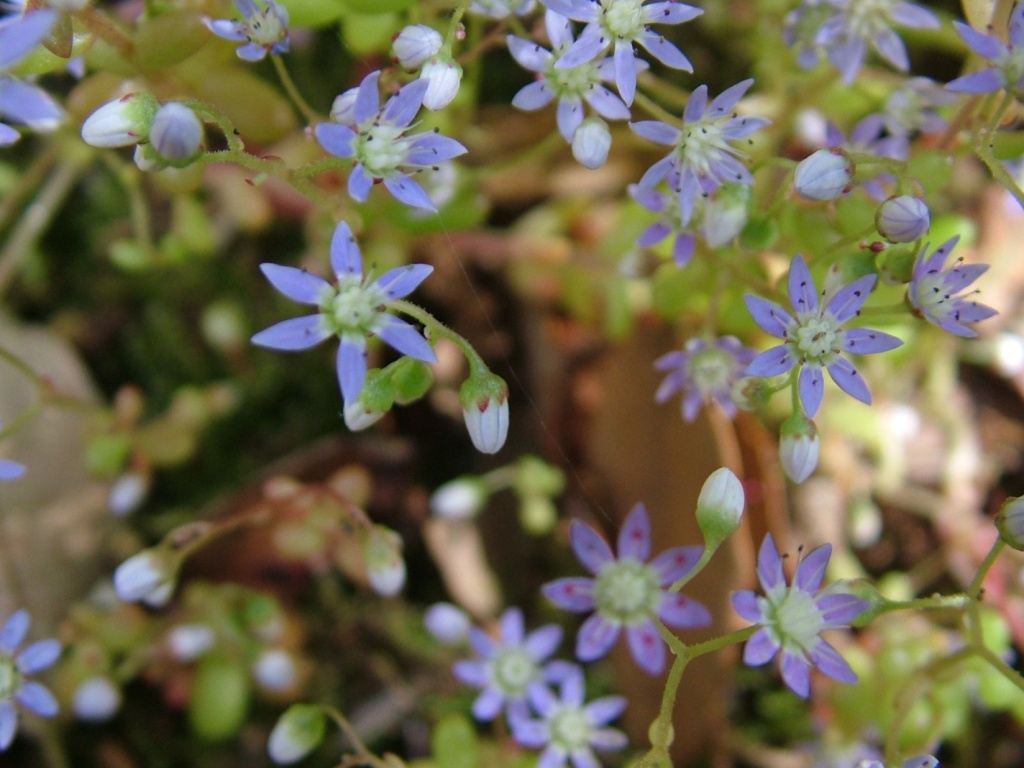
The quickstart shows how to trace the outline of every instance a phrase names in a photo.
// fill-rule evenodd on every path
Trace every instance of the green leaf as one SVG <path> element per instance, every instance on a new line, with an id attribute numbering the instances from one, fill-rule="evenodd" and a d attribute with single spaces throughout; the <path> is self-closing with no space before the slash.
<path id="1" fill-rule="evenodd" d="M 154 71 L 172 66 L 188 58 L 207 42 L 211 35 L 203 21 L 202 15 L 195 11 L 180 10 L 169 12 L 148 20 L 140 27 L 134 39 L 135 61 L 142 70 Z"/>
<path id="2" fill-rule="evenodd" d="M 191 688 L 188 706 L 188 719 L 192 728 L 199 737 L 208 741 L 221 741 L 234 735 L 245 720 L 249 704 L 250 690 L 248 673 L 243 665 L 235 661 L 209 655 L 200 662 Z"/>
<path id="3" fill-rule="evenodd" d="M 450 714 L 441 719 L 434 729 L 432 736 L 432 749 L 434 758 L 438 768 L 475 768 L 479 760 L 479 744 L 472 724 L 461 714 Z"/>
<path id="4" fill-rule="evenodd" d="M 238 129 L 246 141 L 261 144 L 272 143 L 290 132 L 296 125 L 295 116 L 290 105 L 275 87 L 248 70 L 234 67 L 221 69 L 213 77 L 197 78 L 193 85 L 198 100 L 208 102 L 228 116 Z"/>

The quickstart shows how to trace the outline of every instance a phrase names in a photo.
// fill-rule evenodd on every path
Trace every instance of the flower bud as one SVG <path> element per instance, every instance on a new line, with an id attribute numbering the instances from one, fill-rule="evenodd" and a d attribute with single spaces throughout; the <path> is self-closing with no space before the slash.
<path id="1" fill-rule="evenodd" d="M 840 148 L 818 150 L 799 163 L 795 171 L 794 185 L 798 193 L 804 197 L 813 200 L 829 200 L 837 198 L 852 188 L 855 169 L 855 164 L 848 154 Z"/>
<path id="2" fill-rule="evenodd" d="M 427 629 L 439 642 L 448 645 L 453 645 L 463 642 L 467 638 L 471 624 L 469 617 L 466 612 L 451 603 L 439 602 L 429 607 L 424 616 L 424 622 Z"/>
<path id="3" fill-rule="evenodd" d="M 354 109 L 358 94 L 358 88 L 356 87 L 347 90 L 334 99 L 330 113 L 330 117 L 332 121 L 351 127 L 355 127 L 356 123 L 354 113 Z"/>
<path id="4" fill-rule="evenodd" d="M 122 699 L 120 690 L 106 676 L 95 676 L 87 679 L 76 688 L 72 697 L 72 708 L 76 716 L 82 720 L 95 723 L 109 721 L 120 709 Z"/>
<path id="5" fill-rule="evenodd" d="M 449 105 L 458 93 L 463 72 L 462 67 L 453 60 L 449 59 L 432 58 L 421 69 L 420 78 L 428 80 L 429 84 L 423 98 L 422 105 L 429 110 L 440 110 Z"/>
<path id="6" fill-rule="evenodd" d="M 741 521 L 745 499 L 742 483 L 729 468 L 719 468 L 710 475 L 702 486 L 697 503 L 696 515 L 697 521 L 704 538 L 706 548 L 713 549 L 738 529 Z"/>
<path id="7" fill-rule="evenodd" d="M 820 447 L 820 439 L 814 422 L 802 414 L 795 414 L 783 422 L 780 432 L 780 459 L 786 475 L 795 483 L 800 483 L 807 479 L 817 467 Z"/>
<path id="8" fill-rule="evenodd" d="M 1001 539 L 1011 548 L 1024 551 L 1024 497 L 1011 497 L 1005 501 L 996 516 L 995 521 Z"/>
<path id="9" fill-rule="evenodd" d="M 876 213 L 875 218 L 876 229 L 887 240 L 894 243 L 908 243 L 919 239 L 929 231 L 930 225 L 929 209 L 922 199 L 908 195 L 890 197 L 881 204 Z"/>
<path id="10" fill-rule="evenodd" d="M 354 402 L 344 404 L 344 409 L 343 413 L 346 426 L 353 432 L 360 431 L 368 428 L 377 422 L 385 415 L 386 411 L 382 411 L 374 410 L 365 404 L 360 396 Z"/>
<path id="11" fill-rule="evenodd" d="M 749 412 L 758 411 L 767 404 L 772 394 L 772 389 L 770 383 L 765 378 L 748 376 L 739 378 L 733 383 L 730 395 L 733 402 L 739 409 Z"/>
<path id="12" fill-rule="evenodd" d="M 382 525 L 374 525 L 363 544 L 363 556 L 370 585 L 378 594 L 389 597 L 398 593 L 404 586 L 406 579 L 406 566 L 401 552 L 402 546 L 401 539 L 396 532 Z"/>
<path id="13" fill-rule="evenodd" d="M 449 519 L 463 519 L 474 517 L 482 511 L 489 496 L 486 484 L 476 476 L 465 476 L 451 480 L 437 488 L 431 496 L 429 503 L 431 512 L 437 517 Z"/>
<path id="14" fill-rule="evenodd" d="M 140 506 L 147 496 L 150 488 L 150 477 L 148 473 L 136 471 L 128 471 L 116 479 L 108 495 L 108 508 L 112 514 L 118 517 L 122 517 L 132 513 Z"/>
<path id="15" fill-rule="evenodd" d="M 575 159 L 588 169 L 597 169 L 605 163 L 611 146 L 611 135 L 607 123 L 599 117 L 587 117 L 575 130 L 572 140 L 572 152 Z"/>
<path id="16" fill-rule="evenodd" d="M 136 602 L 148 599 L 159 601 L 165 592 L 173 591 L 177 566 L 161 549 L 146 549 L 121 563 L 115 571 L 113 578 L 115 591 L 120 600 L 127 602 Z"/>
<path id="17" fill-rule="evenodd" d="M 558 519 L 558 511 L 553 501 L 548 496 L 537 494 L 530 494 L 520 497 L 519 514 L 519 522 L 525 532 L 530 535 L 541 536 L 549 534 L 556 526 Z"/>
<path id="18" fill-rule="evenodd" d="M 177 625 L 167 633 L 166 642 L 172 656 L 179 661 L 188 662 L 196 660 L 214 646 L 216 638 L 212 629 L 207 625 L 199 623 Z"/>
<path id="19" fill-rule="evenodd" d="M 434 56 L 440 51 L 443 44 L 443 37 L 438 31 L 426 25 L 419 24 L 405 26 L 392 40 L 392 53 L 394 58 L 402 67 L 412 70 L 419 68 L 429 59 Z"/>
<path id="20" fill-rule="evenodd" d="M 325 729 L 325 717 L 322 709 L 319 705 L 295 704 L 288 708 L 275 725 L 268 739 L 268 754 L 275 763 L 286 764 L 297 762 L 314 750 L 323 740 Z"/>
<path id="21" fill-rule="evenodd" d="M 254 678 L 265 690 L 276 693 L 287 692 L 295 686 L 298 679 L 297 665 L 293 657 L 283 649 L 269 649 L 260 654 L 252 668 Z"/>
<path id="22" fill-rule="evenodd" d="M 92 113 L 82 125 L 81 134 L 84 141 L 92 146 L 103 148 L 110 148 L 130 146 L 146 140 L 149 136 L 150 127 L 160 106 L 155 96 L 149 93 L 133 93 L 104 105 Z"/>
<path id="23" fill-rule="evenodd" d="M 720 188 L 719 192 L 705 204 L 701 233 L 710 248 L 720 248 L 738 236 L 747 223 L 748 213 L 747 209 L 750 192 L 749 188 L 740 184 L 727 184 Z"/>
<path id="24" fill-rule="evenodd" d="M 464 382 L 460 389 L 460 398 L 463 408 L 465 423 L 474 446 L 483 453 L 493 454 L 500 450 L 506 441 L 509 423 L 508 402 L 508 388 L 504 380 L 493 374 L 488 373 L 481 376 L 472 376 Z"/>
<path id="25" fill-rule="evenodd" d="M 204 128 L 193 110 L 178 102 L 169 102 L 161 107 L 156 113 L 151 124 L 149 136 L 152 148 L 167 164 L 176 167 L 187 165 L 200 152 Z"/>

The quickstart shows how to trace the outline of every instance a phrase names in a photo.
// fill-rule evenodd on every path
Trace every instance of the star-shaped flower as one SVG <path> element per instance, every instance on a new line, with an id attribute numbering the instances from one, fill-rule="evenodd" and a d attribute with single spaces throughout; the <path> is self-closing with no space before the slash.
<path id="1" fill-rule="evenodd" d="M 598 768 L 600 764 L 592 749 L 617 750 L 627 746 L 626 736 L 619 730 L 605 726 L 623 713 L 627 702 L 622 696 L 608 696 L 586 703 L 583 671 L 574 665 L 571 673 L 565 675 L 557 696 L 546 686 L 533 687 L 528 694 L 530 703 L 541 719 L 516 718 L 511 722 L 513 738 L 524 746 L 543 750 L 537 762 L 538 768 L 561 768 L 570 760 L 575 768 Z"/>
<path id="2" fill-rule="evenodd" d="M 526 697 L 532 687 L 544 685 L 544 662 L 554 653 L 562 639 L 562 629 L 553 624 L 540 627 L 529 634 L 525 634 L 522 610 L 513 607 L 506 610 L 500 619 L 500 637 L 496 641 L 476 626 L 470 629 L 469 640 L 479 659 L 457 661 L 454 667 L 455 676 L 462 682 L 483 689 L 473 704 L 472 715 L 480 721 L 491 721 L 506 707 L 510 718 L 527 716 Z"/>
<path id="3" fill-rule="evenodd" d="M 605 655 L 618 638 L 621 628 L 625 627 L 631 653 L 640 667 L 651 674 L 661 673 L 665 663 L 665 646 L 652 619 L 656 617 L 669 626 L 680 628 L 702 627 L 710 623 L 712 617 L 703 605 L 680 594 L 664 589 L 691 571 L 700 558 L 702 546 L 687 546 L 671 548 L 649 562 L 651 539 L 650 523 L 645 507 L 641 502 L 632 509 L 619 534 L 617 559 L 603 538 L 592 528 L 577 520 L 572 523 L 570 533 L 573 550 L 583 565 L 593 574 L 594 578 L 562 578 L 546 584 L 542 590 L 546 597 L 561 608 L 574 612 L 595 612 L 582 625 L 577 636 L 576 655 L 581 661 L 592 661 Z"/>
<path id="4" fill-rule="evenodd" d="M 747 137 L 770 122 L 765 118 L 740 116 L 733 112 L 735 105 L 753 83 L 753 79 L 747 79 L 723 91 L 708 105 L 708 87 L 702 84 L 691 94 L 684 111 L 682 129 L 660 121 L 643 121 L 629 124 L 632 130 L 650 141 L 673 148 L 671 153 L 648 169 L 638 183 L 638 189 L 642 192 L 652 188 L 664 179 L 678 197 L 681 221 L 686 225 L 693 215 L 695 197 L 699 195 L 709 195 L 724 184 L 734 182 L 749 186 L 754 179 L 741 160 L 747 156 L 730 142 Z"/>
<path id="5" fill-rule="evenodd" d="M 743 346 L 733 335 L 711 340 L 700 338 L 689 339 L 683 350 L 670 352 L 655 361 L 655 368 L 667 372 L 667 376 L 657 390 L 655 398 L 658 403 L 666 402 L 676 391 L 683 390 L 682 415 L 687 422 L 693 421 L 702 405 L 712 402 L 716 402 L 728 418 L 734 418 L 737 409 L 732 397 L 732 385 L 742 376 L 745 369 L 757 354 L 756 350 Z"/>
<path id="6" fill-rule="evenodd" d="M 957 336 L 972 338 L 977 336 L 977 332 L 968 325 L 996 315 L 996 310 L 969 298 L 977 291 L 957 295 L 988 270 L 988 264 L 964 264 L 962 259 L 957 259 L 952 267 L 944 269 L 946 259 L 959 240 L 959 236 L 955 236 L 934 250 L 930 256 L 925 256 L 928 245 L 923 248 L 915 267 L 912 279 L 908 287 L 907 296 L 915 312 L 933 324 Z"/>
<path id="7" fill-rule="evenodd" d="M 52 639 L 35 642 L 18 652 L 17 648 L 23 643 L 29 627 L 30 619 L 28 611 L 20 610 L 10 616 L 0 628 L 0 751 L 6 750 L 13 740 L 16 731 L 18 718 L 15 703 L 43 717 L 53 717 L 58 712 L 58 704 L 48 689 L 29 677 L 55 664 L 61 652 L 60 642 Z"/>
<path id="8" fill-rule="evenodd" d="M 573 44 L 571 25 L 567 18 L 548 10 L 545 15 L 546 28 L 553 51 L 549 51 L 532 41 L 510 35 L 507 39 L 510 52 L 520 65 L 538 75 L 537 80 L 522 88 L 513 98 L 512 105 L 525 110 L 535 110 L 544 107 L 554 99 L 558 99 L 557 122 L 560 133 L 567 142 L 572 142 L 575 131 L 583 121 L 585 100 L 599 115 L 612 120 L 622 120 L 630 118 L 630 110 L 623 101 L 601 83 L 614 77 L 612 58 L 591 60 L 570 68 L 559 68 L 558 61 Z"/>
<path id="9" fill-rule="evenodd" d="M 637 73 L 641 60 L 636 56 L 634 45 L 640 45 L 666 66 L 692 73 L 692 65 L 686 56 L 664 37 L 649 28 L 648 24 L 679 24 L 693 19 L 702 13 L 702 9 L 673 0 L 645 4 L 646 0 L 542 0 L 548 8 L 558 14 L 586 24 L 581 34 L 554 66 L 561 68 L 572 68 L 593 60 L 609 48 L 613 47 L 615 78 L 620 95 L 627 105 L 631 105 L 635 95 Z"/>
<path id="10" fill-rule="evenodd" d="M 749 589 L 733 592 L 732 603 L 738 614 L 759 627 L 746 644 L 743 659 L 748 666 L 763 666 L 779 653 L 783 680 L 797 695 L 807 698 L 810 690 L 810 668 L 816 667 L 832 678 L 849 683 L 856 682 L 857 676 L 840 654 L 819 635 L 823 631 L 847 626 L 869 606 L 867 602 L 843 590 L 841 584 L 820 589 L 831 552 L 830 544 L 815 548 L 799 563 L 792 584 L 787 585 L 781 557 L 770 532 L 765 538 L 758 555 L 757 575 L 765 594 L 762 598 Z"/>
<path id="11" fill-rule="evenodd" d="M 288 28 L 289 16 L 287 9 L 273 0 L 265 0 L 266 8 L 261 8 L 255 0 L 234 0 L 236 6 L 244 17 L 242 21 L 203 19 L 206 25 L 216 36 L 235 42 L 246 42 L 236 50 L 237 57 L 252 62 L 261 60 L 268 54 L 278 54 L 287 52 L 289 48 L 289 32 Z"/>
<path id="12" fill-rule="evenodd" d="M 11 16 L 0 23 L 0 118 L 24 125 L 36 131 L 50 131 L 56 128 L 64 117 L 64 112 L 48 93 L 34 85 L 4 73 L 31 52 L 47 35 L 57 19 L 58 14 L 50 9 L 42 9 L 20 16 Z M 0 121 L 0 146 L 10 145 L 19 139 L 21 135 L 12 127 Z"/>
<path id="13" fill-rule="evenodd" d="M 959 21 L 953 21 L 958 33 L 972 51 L 990 62 L 993 66 L 965 75 L 947 83 L 946 88 L 953 91 L 972 93 L 992 92 L 1004 88 L 1017 96 L 1024 94 L 1024 4 L 1018 4 L 1013 7 L 1009 20 L 1009 45 L 993 35 L 986 35 Z"/>
<path id="14" fill-rule="evenodd" d="M 820 406 L 824 390 L 823 367 L 844 392 L 865 403 L 871 404 L 871 394 L 861 376 L 842 353 L 868 354 L 887 351 L 902 345 L 902 340 L 883 332 L 865 328 L 843 329 L 841 325 L 858 315 L 876 280 L 875 274 L 866 275 L 841 288 L 829 299 L 823 292 L 820 302 L 811 273 L 802 257 L 797 254 L 792 264 L 789 276 L 789 299 L 796 311 L 795 318 L 776 304 L 754 295 L 745 295 L 746 305 L 757 324 L 769 334 L 783 339 L 783 343 L 759 354 L 744 372 L 748 376 L 772 377 L 785 374 L 796 366 L 800 367 L 798 386 L 800 399 L 808 416 L 813 418 Z"/>
<path id="15" fill-rule="evenodd" d="M 316 126 L 315 134 L 322 147 L 334 155 L 356 162 L 348 178 L 348 192 L 353 199 L 365 203 L 374 182 L 381 182 L 399 200 L 408 205 L 433 211 L 436 207 L 424 190 L 409 174 L 436 167 L 441 163 L 466 152 L 466 148 L 455 140 L 432 132 L 406 135 L 413 126 L 412 122 L 420 108 L 430 82 L 421 78 L 405 85 L 380 108 L 378 84 L 381 72 L 375 71 L 365 77 L 359 86 L 353 103 L 350 126 L 327 121 Z"/>
<path id="16" fill-rule="evenodd" d="M 257 345 L 284 351 L 305 350 L 335 335 L 341 341 L 337 358 L 337 373 L 345 403 L 355 402 L 361 392 L 366 375 L 366 340 L 374 334 L 403 354 L 428 363 L 438 362 L 433 349 L 413 326 L 386 312 L 388 302 L 403 298 L 413 291 L 434 269 L 429 265 L 413 264 L 389 270 L 373 281 L 364 275 L 360 251 L 347 223 L 341 222 L 335 230 L 330 249 L 331 264 L 336 276 L 335 285 L 298 268 L 265 263 L 261 265 L 262 272 L 277 290 L 293 300 L 318 307 L 319 313 L 283 321 L 254 335 L 251 341 Z"/>

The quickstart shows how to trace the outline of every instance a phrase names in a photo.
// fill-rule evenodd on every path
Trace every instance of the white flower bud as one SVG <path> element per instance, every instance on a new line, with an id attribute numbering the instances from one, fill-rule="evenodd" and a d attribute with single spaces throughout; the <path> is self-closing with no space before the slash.
<path id="1" fill-rule="evenodd" d="M 119 599 L 126 602 L 133 602 L 151 600 L 159 600 L 165 592 L 173 591 L 175 576 L 174 569 L 165 557 L 159 551 L 151 549 L 142 551 L 121 563 L 115 571 L 113 578 L 115 591 Z"/>
<path id="2" fill-rule="evenodd" d="M 818 150 L 799 163 L 795 171 L 794 185 L 798 193 L 806 198 L 814 200 L 829 200 L 837 198 L 852 188 L 855 166 L 853 161 L 846 152 L 838 148 Z"/>
<path id="3" fill-rule="evenodd" d="M 110 148 L 130 146 L 146 140 L 154 117 L 160 106 L 154 95 L 147 93 L 134 93 L 108 103 L 93 112 L 82 125 L 81 134 L 84 141 L 92 146 L 103 148 Z"/>
<path id="4" fill-rule="evenodd" d="M 466 427 L 474 446 L 483 453 L 493 454 L 500 450 L 506 441 L 509 424 L 508 387 L 500 377 L 490 374 L 483 377 L 472 377 L 464 382 L 460 390 L 460 394 Z"/>
<path id="5" fill-rule="evenodd" d="M 442 485 L 434 491 L 430 498 L 429 504 L 431 511 L 435 516 L 448 519 L 463 519 L 474 517 L 482 511 L 489 495 L 485 483 L 475 476 L 466 476 L 454 479 Z"/>
<path id="6" fill-rule="evenodd" d="M 430 110 L 439 110 L 449 105 L 458 93 L 463 72 L 462 67 L 452 60 L 444 60 L 437 57 L 428 61 L 421 69 L 420 78 L 428 80 L 429 84 L 423 98 L 423 106 Z"/>
<path id="7" fill-rule="evenodd" d="M 372 528 L 363 545 L 363 555 L 370 585 L 378 594 L 389 597 L 397 594 L 404 586 L 406 579 L 406 566 L 401 552 L 402 542 L 397 533 L 383 526 L 377 525 Z"/>
<path id="8" fill-rule="evenodd" d="M 814 422 L 802 414 L 795 414 L 783 422 L 780 432 L 780 459 L 786 475 L 795 483 L 801 483 L 809 477 L 817 467 L 820 447 L 820 439 Z"/>
<path id="9" fill-rule="evenodd" d="M 386 411 L 378 411 L 370 409 L 364 403 L 361 396 L 354 401 L 344 405 L 343 413 L 346 426 L 353 432 L 367 429 L 378 421 L 385 415 Z"/>
<path id="10" fill-rule="evenodd" d="M 72 708 L 75 714 L 79 719 L 89 722 L 104 722 L 112 718 L 120 708 L 122 699 L 120 690 L 106 677 L 98 676 L 87 679 L 76 688 L 72 698 Z"/>
<path id="11" fill-rule="evenodd" d="M 427 609 L 424 618 L 425 625 L 428 631 L 440 642 L 447 645 L 453 645 L 463 642 L 467 638 L 471 624 L 470 618 L 463 610 L 448 602 L 440 602 L 434 604 Z"/>
<path id="12" fill-rule="evenodd" d="M 588 169 L 597 169 L 605 163 L 611 146 L 611 135 L 607 123 L 599 117 L 588 117 L 574 131 L 572 142 L 572 152 L 575 159 Z"/>
<path id="13" fill-rule="evenodd" d="M 347 90 L 335 98 L 330 111 L 330 117 L 332 121 L 351 127 L 355 127 L 354 107 L 358 94 L 358 87 Z"/>
<path id="14" fill-rule="evenodd" d="M 288 764 L 297 762 L 314 750 L 323 740 L 325 728 L 325 718 L 320 706 L 306 704 L 294 704 L 278 720 L 269 737 L 267 746 L 269 757 L 278 764 Z"/>
<path id="15" fill-rule="evenodd" d="M 176 659 L 183 662 L 190 662 L 197 659 L 214 646 L 216 638 L 215 634 L 209 626 L 199 623 L 177 625 L 167 633 L 166 640 L 167 645 L 172 655 Z"/>
<path id="16" fill-rule="evenodd" d="M 749 187 L 737 184 L 728 184 L 723 186 L 715 197 L 707 201 L 704 207 L 703 221 L 700 228 L 708 247 L 715 249 L 719 248 L 730 242 L 741 233 L 748 220 L 747 202 L 749 197 Z"/>
<path id="17" fill-rule="evenodd" d="M 294 687 L 297 681 L 297 667 L 295 661 L 289 653 L 280 649 L 270 649 L 262 652 L 253 665 L 253 675 L 257 682 L 265 689 L 272 692 L 285 692 Z"/>
<path id="18" fill-rule="evenodd" d="M 148 494 L 150 486 L 150 477 L 148 473 L 129 471 L 117 478 L 112 486 L 108 496 L 108 508 L 113 515 L 123 517 L 135 511 L 145 499 Z"/>
<path id="19" fill-rule="evenodd" d="M 443 44 L 443 37 L 438 31 L 426 25 L 418 24 L 405 26 L 392 40 L 392 51 L 394 59 L 404 68 L 412 70 L 419 68 L 429 59 L 434 56 L 440 51 Z"/>
<path id="20" fill-rule="evenodd" d="M 719 468 L 712 473 L 702 486 L 697 503 L 696 515 L 699 526 L 704 536 L 706 548 L 716 547 L 729 536 L 737 530 L 741 522 L 745 498 L 742 484 L 733 472 L 727 468 Z"/>
<path id="21" fill-rule="evenodd" d="M 202 144 L 203 130 L 201 123 L 193 110 L 178 102 L 169 102 L 161 107 L 156 113 L 151 124 L 149 138 L 154 151 L 170 165 L 179 167 L 188 163 L 199 153 Z"/>
<path id="22" fill-rule="evenodd" d="M 876 229 L 887 240 L 894 243 L 906 243 L 915 241 L 924 236 L 930 229 L 930 214 L 927 205 L 919 198 L 908 195 L 891 197 L 883 202 L 877 210 L 875 218 Z"/>

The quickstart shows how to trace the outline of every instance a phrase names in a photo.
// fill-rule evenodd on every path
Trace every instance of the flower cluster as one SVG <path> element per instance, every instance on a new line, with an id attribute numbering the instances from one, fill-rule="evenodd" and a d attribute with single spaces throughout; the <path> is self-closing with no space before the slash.
<path id="1" fill-rule="evenodd" d="M 273 0 L 265 0 L 266 6 L 262 9 L 256 0 L 234 0 L 236 6 L 243 16 L 241 21 L 204 19 L 205 23 L 211 32 L 221 38 L 234 42 L 244 42 L 236 51 L 237 56 L 243 60 L 253 62 L 261 60 L 268 54 L 280 54 L 289 51 L 289 32 L 288 28 L 289 16 L 287 9 Z"/>
<path id="2" fill-rule="evenodd" d="M 1015 4 L 1009 18 L 1008 44 L 994 35 L 986 35 L 959 21 L 954 21 L 954 26 L 963 40 L 974 53 L 991 62 L 992 66 L 965 75 L 947 83 L 946 88 L 952 91 L 970 93 L 984 93 L 1005 89 L 1019 97 L 1024 95 L 1024 5 Z"/>
<path id="3" fill-rule="evenodd" d="M 308 349 L 335 335 L 340 341 L 337 362 L 337 374 L 345 403 L 355 402 L 360 394 L 367 374 L 366 347 L 368 336 L 377 336 L 403 354 L 425 362 L 436 362 L 436 357 L 430 345 L 414 327 L 385 311 L 388 302 L 403 298 L 413 291 L 433 270 L 429 265 L 415 264 L 392 269 L 372 280 L 364 275 L 360 250 L 347 223 L 341 222 L 335 230 L 330 247 L 330 260 L 337 281 L 333 284 L 300 269 L 272 264 L 261 264 L 261 270 L 275 288 L 294 301 L 318 307 L 319 313 L 283 321 L 253 336 L 252 343 L 277 350 L 292 351 Z"/>
<path id="4" fill-rule="evenodd" d="M 573 521 L 570 532 L 573 550 L 579 560 L 593 576 L 561 578 L 543 586 L 543 594 L 559 607 L 572 612 L 594 612 L 580 627 L 576 645 L 576 657 L 582 661 L 593 661 L 606 655 L 624 627 L 632 656 L 639 666 L 650 674 L 659 674 L 665 666 L 665 646 L 654 623 L 655 618 L 674 628 L 698 628 L 709 624 L 712 616 L 703 605 L 677 592 L 665 589 L 688 574 L 701 558 L 702 546 L 675 547 L 665 551 L 649 562 L 651 543 L 650 521 L 644 504 L 637 504 L 627 517 L 619 533 L 616 557 L 607 543 L 594 529 L 577 520 Z"/>
<path id="5" fill-rule="evenodd" d="M 756 350 L 742 345 L 735 337 L 728 336 L 709 341 L 699 337 L 688 341 L 683 350 L 668 353 L 655 361 L 655 368 L 667 372 L 667 376 L 658 389 L 655 396 L 657 403 L 665 402 L 677 391 L 683 391 L 682 414 L 685 421 L 693 421 L 702 405 L 713 402 L 717 404 L 729 418 L 734 418 L 737 409 L 733 397 L 733 387 L 757 354 Z"/>
<path id="6" fill-rule="evenodd" d="M 944 269 L 947 258 L 960 239 L 958 235 L 937 247 L 930 255 L 926 255 L 928 245 L 924 247 L 914 269 L 913 277 L 908 287 L 907 297 L 915 312 L 933 324 L 952 334 L 963 337 L 975 337 L 978 333 L 968 325 L 996 315 L 996 310 L 969 298 L 974 293 L 960 294 L 989 268 L 986 264 L 963 264 L 962 259 L 958 259 L 953 267 Z"/>

